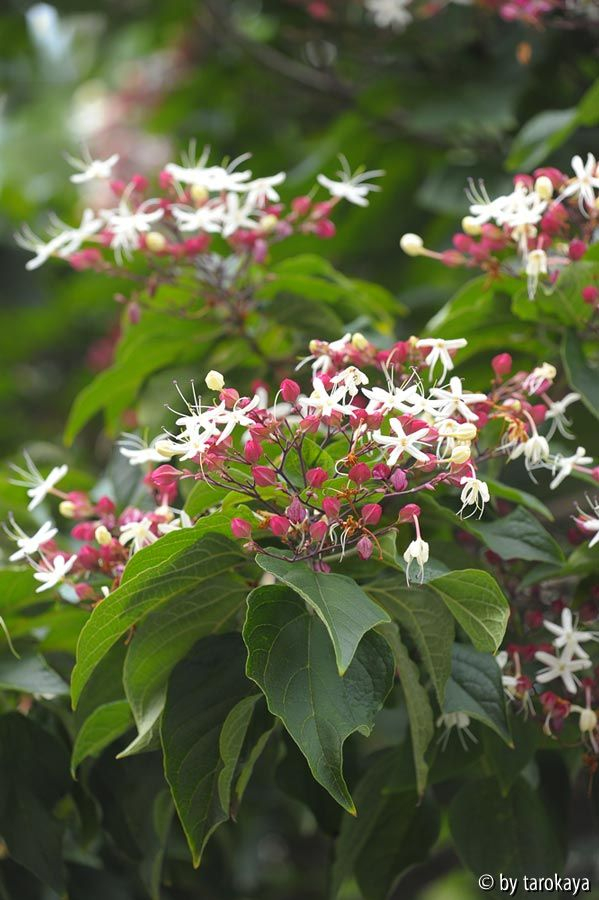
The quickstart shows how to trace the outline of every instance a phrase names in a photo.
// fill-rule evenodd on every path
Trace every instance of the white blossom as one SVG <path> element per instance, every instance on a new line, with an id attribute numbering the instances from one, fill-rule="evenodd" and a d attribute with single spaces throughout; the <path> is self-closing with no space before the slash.
<path id="1" fill-rule="evenodd" d="M 414 561 L 418 564 L 420 571 L 420 580 L 422 583 L 424 576 L 424 566 L 429 558 L 429 544 L 418 535 L 408 546 L 403 555 L 403 558 L 406 563 L 406 580 L 409 585 L 410 581 L 409 575 L 411 566 Z"/>
<path id="2" fill-rule="evenodd" d="M 114 154 L 104 160 L 94 159 L 89 152 L 89 150 L 85 149 L 83 159 L 78 159 L 67 154 L 65 158 L 78 172 L 70 176 L 70 182 L 78 184 L 98 179 L 104 180 L 110 178 L 113 168 L 119 160 L 119 154 Z"/>
<path id="3" fill-rule="evenodd" d="M 152 521 L 145 516 L 141 521 L 133 522 L 120 526 L 120 531 L 119 542 L 124 546 L 132 542 L 133 553 L 135 553 L 144 547 L 156 541 L 158 536 L 151 531 Z"/>
<path id="4" fill-rule="evenodd" d="M 432 379 L 436 365 L 440 362 L 442 367 L 441 379 L 444 380 L 448 371 L 453 370 L 454 366 L 453 360 L 450 353 L 451 350 L 457 350 L 467 346 L 467 340 L 462 338 L 446 340 L 439 338 L 419 339 L 416 344 L 416 348 L 431 348 L 425 359 L 425 363 L 429 368 L 429 373 Z"/>
<path id="5" fill-rule="evenodd" d="M 545 416 L 545 421 L 550 421 L 550 428 L 547 434 L 547 438 L 551 440 L 556 430 L 564 437 L 570 439 L 574 437 L 568 429 L 572 423 L 565 413 L 568 406 L 580 400 L 580 394 L 572 392 L 566 395 L 562 400 L 557 401 L 553 401 L 547 398 L 547 410 Z"/>
<path id="6" fill-rule="evenodd" d="M 388 457 L 388 463 L 391 467 L 396 464 L 402 455 L 406 453 L 421 462 L 428 462 L 429 457 L 417 446 L 423 443 L 422 439 L 430 432 L 428 427 L 420 429 L 410 434 L 406 434 L 400 420 L 397 418 L 393 418 L 388 421 L 393 434 L 385 435 L 379 430 L 373 432 L 372 437 L 376 443 L 390 450 Z"/>
<path id="7" fill-rule="evenodd" d="M 37 570 L 34 574 L 33 578 L 40 582 L 40 587 L 36 588 L 36 593 L 40 593 L 54 587 L 63 581 L 74 565 L 77 559 L 76 554 L 68 558 L 58 554 L 52 561 L 45 560 L 41 566 L 36 566 Z"/>
<path id="8" fill-rule="evenodd" d="M 576 624 L 573 620 L 572 611 L 567 607 L 562 610 L 561 619 L 561 626 L 544 619 L 544 625 L 546 629 L 556 636 L 552 642 L 556 649 L 564 649 L 572 657 L 576 657 L 584 659 L 588 659 L 588 654 L 579 644 L 598 639 L 599 635 L 591 631 L 580 631 L 576 629 Z"/>
<path id="9" fill-rule="evenodd" d="M 579 209 L 584 215 L 588 215 L 588 211 L 595 211 L 595 189 L 599 189 L 599 174 L 597 161 L 593 153 L 588 153 L 585 163 L 579 155 L 574 156 L 571 162 L 574 173 L 574 177 L 569 180 L 557 199 L 557 203 L 571 196 L 577 196 Z"/>
<path id="10" fill-rule="evenodd" d="M 407 8 L 412 0 L 365 0 L 365 7 L 372 17 L 375 24 L 380 28 L 391 28 L 395 30 L 403 30 L 414 18 Z"/>
<path id="11" fill-rule="evenodd" d="M 586 455 L 586 451 L 584 447 L 579 446 L 573 455 L 566 457 L 559 455 L 555 456 L 553 460 L 552 473 L 554 477 L 550 484 L 552 490 L 556 488 L 576 469 L 592 464 L 593 458 Z"/>
<path id="12" fill-rule="evenodd" d="M 472 476 L 463 476 L 460 482 L 463 487 L 460 496 L 462 504 L 459 515 L 462 515 L 466 506 L 475 506 L 470 515 L 474 515 L 477 511 L 480 519 L 483 513 L 485 504 L 490 501 L 490 492 L 487 484 L 479 479 L 473 474 Z"/>
<path id="13" fill-rule="evenodd" d="M 46 521 L 32 536 L 28 536 L 15 521 L 14 517 L 10 516 L 10 528 L 5 525 L 4 529 L 10 539 L 16 543 L 18 549 L 9 556 L 9 562 L 16 562 L 27 557 L 31 557 L 36 553 L 57 534 L 58 529 L 54 527 L 50 521 Z"/>
<path id="14" fill-rule="evenodd" d="M 592 662 L 588 659 L 573 659 L 571 650 L 565 649 L 560 656 L 543 651 L 535 652 L 535 659 L 546 666 L 536 674 L 536 681 L 542 684 L 560 678 L 569 693 L 576 693 L 577 687 L 580 683 L 575 673 L 589 667 Z"/>
<path id="15" fill-rule="evenodd" d="M 27 469 L 19 467 L 11 462 L 10 467 L 21 477 L 17 479 L 12 479 L 10 483 L 27 488 L 27 496 L 31 498 L 27 510 L 33 510 L 52 492 L 55 486 L 68 473 L 68 466 L 64 464 L 53 468 L 46 477 L 42 476 L 27 452 L 24 452 Z"/>
<path id="16" fill-rule="evenodd" d="M 339 180 L 335 181 L 322 174 L 317 175 L 317 182 L 330 192 L 332 197 L 346 200 L 351 203 L 364 207 L 368 206 L 367 194 L 373 191 L 381 191 L 380 186 L 368 182 L 368 179 L 381 177 L 385 174 L 384 170 L 373 170 L 364 172 L 356 171 L 353 175 L 345 157 L 339 156 L 342 168 L 336 174 Z"/>
<path id="17" fill-rule="evenodd" d="M 476 421 L 477 415 L 470 410 L 469 406 L 486 401 L 488 397 L 484 394 L 476 394 L 464 393 L 462 382 L 456 375 L 450 379 L 449 388 L 433 388 L 431 391 L 431 396 L 440 401 L 438 405 L 438 414 L 444 418 L 450 418 L 457 413 L 469 421 Z"/>

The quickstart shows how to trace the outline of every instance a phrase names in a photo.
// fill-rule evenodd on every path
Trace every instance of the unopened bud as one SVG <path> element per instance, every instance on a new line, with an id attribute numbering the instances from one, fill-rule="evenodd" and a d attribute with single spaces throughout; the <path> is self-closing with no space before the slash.
<path id="1" fill-rule="evenodd" d="M 278 224 L 278 218 L 274 215 L 270 214 L 263 217 L 260 221 L 260 230 L 264 233 L 272 233 L 276 228 Z"/>
<path id="2" fill-rule="evenodd" d="M 154 448 L 160 455 L 167 459 L 169 459 L 176 455 L 179 449 L 173 441 L 167 439 L 156 441 Z"/>
<path id="3" fill-rule="evenodd" d="M 224 388 L 225 382 L 223 375 L 219 372 L 215 370 L 210 370 L 205 378 L 205 383 L 208 388 L 215 391 L 220 391 Z"/>
<path id="4" fill-rule="evenodd" d="M 72 501 L 68 500 L 63 500 L 59 505 L 59 511 L 61 515 L 65 518 L 74 518 L 75 513 L 76 509 L 76 505 Z"/>
<path id="5" fill-rule="evenodd" d="M 167 244 L 166 238 L 160 232 L 154 231 L 150 231 L 145 237 L 145 244 L 148 250 L 155 252 L 162 252 L 165 248 Z"/>
<path id="6" fill-rule="evenodd" d="M 471 441 L 475 439 L 477 434 L 477 429 L 475 425 L 471 423 L 462 423 L 457 425 L 455 432 L 456 438 L 461 441 Z"/>
<path id="7" fill-rule="evenodd" d="M 482 232 L 482 226 L 478 223 L 474 217 L 470 216 L 465 216 L 462 220 L 461 225 L 463 232 L 468 235 L 472 237 L 479 236 Z"/>
<path id="8" fill-rule="evenodd" d="M 549 200 L 553 195 L 553 184 L 550 178 L 546 175 L 542 175 L 536 179 L 534 186 L 534 190 L 542 200 Z"/>
<path id="9" fill-rule="evenodd" d="M 415 257 L 421 255 L 424 247 L 423 239 L 418 235 L 411 233 L 405 233 L 400 240 L 400 247 L 406 255 Z"/>
<path id="10" fill-rule="evenodd" d="M 451 463 L 458 464 L 464 464 L 470 459 L 471 453 L 469 444 L 458 444 L 452 451 L 450 459 Z"/>
<path id="11" fill-rule="evenodd" d="M 201 185 L 195 184 L 191 186 L 190 193 L 193 200 L 195 204 L 199 206 L 205 203 L 209 198 L 209 193 L 207 189 Z"/>
<path id="12" fill-rule="evenodd" d="M 109 531 L 104 525 L 99 525 L 96 529 L 94 533 L 95 540 L 102 546 L 106 546 L 111 543 L 112 537 Z"/>
<path id="13" fill-rule="evenodd" d="M 592 732 L 597 728 L 598 722 L 598 716 L 591 708 L 583 708 L 580 714 L 579 727 L 581 732 Z"/>
<path id="14" fill-rule="evenodd" d="M 369 342 L 361 333 L 354 333 L 351 339 L 351 343 L 354 348 L 361 351 L 365 350 L 368 346 Z"/>

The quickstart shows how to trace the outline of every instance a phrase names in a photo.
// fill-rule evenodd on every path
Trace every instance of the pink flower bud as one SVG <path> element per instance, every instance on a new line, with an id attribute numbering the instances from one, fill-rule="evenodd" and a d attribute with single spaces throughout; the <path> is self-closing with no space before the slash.
<path id="1" fill-rule="evenodd" d="M 387 464 L 383 463 L 378 463 L 373 466 L 372 473 L 374 479 L 383 481 L 388 480 L 391 474 L 391 469 Z"/>
<path id="2" fill-rule="evenodd" d="M 83 601 L 88 600 L 95 599 L 95 593 L 93 589 L 89 584 L 85 583 L 79 583 L 73 586 L 78 599 Z"/>
<path id="3" fill-rule="evenodd" d="M 294 524 L 300 524 L 306 517 L 307 513 L 306 509 L 297 496 L 295 496 L 289 505 L 286 510 L 287 516 L 290 522 Z"/>
<path id="4" fill-rule="evenodd" d="M 164 464 L 152 471 L 150 475 L 150 481 L 155 487 L 166 490 L 171 489 L 176 485 L 181 474 L 178 469 L 169 464 Z"/>
<path id="5" fill-rule="evenodd" d="M 306 480 L 309 486 L 315 488 L 320 488 L 328 478 L 328 474 L 322 467 L 317 467 L 308 470 L 306 473 Z"/>
<path id="6" fill-rule="evenodd" d="M 73 253 L 68 257 L 68 261 L 72 268 L 77 271 L 83 271 L 96 265 L 102 261 L 102 253 L 96 248 L 85 248 L 83 250 Z"/>
<path id="7" fill-rule="evenodd" d="M 497 376 L 502 376 L 507 374 L 511 371 L 512 365 L 512 356 L 508 353 L 501 353 L 492 358 L 491 365 L 493 370 Z"/>
<path id="8" fill-rule="evenodd" d="M 110 181 L 110 187 L 114 194 L 118 197 L 122 195 L 126 187 L 126 183 L 121 179 L 115 179 Z"/>
<path id="9" fill-rule="evenodd" d="M 328 524 L 322 519 L 310 525 L 310 535 L 314 541 L 319 542 L 323 540 L 326 535 L 328 530 Z"/>
<path id="10" fill-rule="evenodd" d="M 590 469 L 590 474 L 593 479 L 597 482 L 599 482 L 599 465 L 591 470 Z"/>
<path id="11" fill-rule="evenodd" d="M 315 225 L 315 234 L 322 239 L 330 239 L 334 237 L 336 233 L 336 226 L 331 220 L 324 218 L 318 220 Z"/>
<path id="12" fill-rule="evenodd" d="M 599 289 L 594 285 L 588 285 L 583 288 L 581 293 L 583 298 L 584 302 L 590 305 L 594 305 L 599 299 Z"/>
<path id="13" fill-rule="evenodd" d="M 95 509 L 98 514 L 103 516 L 112 515 L 115 511 L 115 504 L 108 496 L 103 496 L 96 502 Z"/>
<path id="14" fill-rule="evenodd" d="M 90 541 L 94 539 L 95 530 L 98 524 L 97 522 L 82 522 L 75 525 L 71 530 L 71 535 L 75 540 Z"/>
<path id="15" fill-rule="evenodd" d="M 227 409 L 231 409 L 238 403 L 240 398 L 237 390 L 233 388 L 229 388 L 225 387 L 219 394 L 219 399 L 224 402 Z"/>
<path id="16" fill-rule="evenodd" d="M 183 247 L 186 255 L 192 256 L 205 252 L 212 240 L 208 234 L 203 234 L 187 239 L 183 243 Z"/>
<path id="17" fill-rule="evenodd" d="M 159 174 L 158 178 L 158 182 L 161 190 L 167 190 L 173 183 L 173 177 L 168 171 L 162 170 Z"/>
<path id="18" fill-rule="evenodd" d="M 258 238 L 255 242 L 253 247 L 252 254 L 255 262 L 261 265 L 266 261 L 268 254 L 268 243 L 262 238 Z"/>
<path id="19" fill-rule="evenodd" d="M 536 425 L 542 424 L 545 419 L 547 411 L 547 407 L 542 404 L 531 405 L 530 413 Z"/>
<path id="20" fill-rule="evenodd" d="M 241 518 L 233 518 L 230 523 L 231 531 L 234 537 L 242 539 L 248 538 L 251 536 L 252 528 L 249 522 Z"/>
<path id="21" fill-rule="evenodd" d="M 318 417 L 314 415 L 310 415 L 303 418 L 299 426 L 301 430 L 307 433 L 316 433 L 320 425 L 320 421 Z"/>
<path id="22" fill-rule="evenodd" d="M 288 531 L 290 527 L 290 523 L 289 519 L 281 515 L 274 515 L 269 520 L 269 527 L 273 534 L 280 537 L 284 536 Z"/>
<path id="23" fill-rule="evenodd" d="M 409 503 L 400 510 L 399 515 L 399 522 L 411 522 L 414 517 L 419 517 L 421 513 L 421 509 L 417 504 L 413 503 Z"/>
<path id="24" fill-rule="evenodd" d="M 453 235 L 452 241 L 454 248 L 461 253 L 469 253 L 474 242 L 472 237 L 460 232 Z"/>
<path id="25" fill-rule="evenodd" d="M 246 461 L 250 463 L 254 463 L 258 461 L 262 455 L 263 449 L 259 441 L 251 439 L 245 443 L 243 451 Z"/>
<path id="26" fill-rule="evenodd" d="M 373 550 L 373 542 L 366 536 L 361 537 L 356 546 L 357 553 L 363 560 L 367 560 L 371 557 Z"/>
<path id="27" fill-rule="evenodd" d="M 77 563 L 85 569 L 90 570 L 96 567 L 100 558 L 100 551 L 88 545 L 83 546 L 77 553 Z"/>
<path id="28" fill-rule="evenodd" d="M 128 304 L 127 309 L 127 315 L 129 320 L 131 324 L 138 324 L 141 318 L 141 308 L 136 301 L 133 301 Z"/>
<path id="29" fill-rule="evenodd" d="M 363 506 L 361 510 L 362 517 L 364 524 L 371 526 L 378 524 L 383 513 L 382 507 L 376 503 L 371 503 Z"/>
<path id="30" fill-rule="evenodd" d="M 405 473 L 402 469 L 395 469 L 391 475 L 391 483 L 395 491 L 401 492 L 405 490 L 407 486 L 408 482 L 407 477 Z"/>
<path id="31" fill-rule="evenodd" d="M 281 382 L 280 387 L 281 394 L 284 400 L 289 403 L 294 403 L 297 399 L 300 393 L 300 386 L 295 381 L 286 378 Z"/>
<path id="32" fill-rule="evenodd" d="M 337 518 L 339 514 L 340 508 L 340 501 L 335 498 L 331 497 L 325 497 L 323 501 L 323 508 L 326 515 L 329 520 Z"/>
<path id="33" fill-rule="evenodd" d="M 577 261 L 581 259 L 586 252 L 587 248 L 587 244 L 583 241 L 579 239 L 575 239 L 570 242 L 569 247 L 568 253 L 569 257 L 572 261 Z"/>
<path id="34" fill-rule="evenodd" d="M 359 485 L 368 480 L 371 476 L 370 467 L 365 463 L 357 463 L 349 470 L 348 475 L 349 479 Z"/>
<path id="35" fill-rule="evenodd" d="M 134 190 L 141 192 L 145 191 L 148 187 L 149 183 L 148 179 L 144 176 L 137 173 L 132 176 L 131 181 Z"/>
<path id="36" fill-rule="evenodd" d="M 263 487 L 271 486 L 277 483 L 278 477 L 276 471 L 267 466 L 254 466 L 251 471 L 256 485 Z"/>
<path id="37" fill-rule="evenodd" d="M 312 203 L 312 199 L 308 196 L 300 196 L 292 200 L 291 206 L 294 212 L 299 215 L 303 216 L 307 215 L 310 210 Z"/>

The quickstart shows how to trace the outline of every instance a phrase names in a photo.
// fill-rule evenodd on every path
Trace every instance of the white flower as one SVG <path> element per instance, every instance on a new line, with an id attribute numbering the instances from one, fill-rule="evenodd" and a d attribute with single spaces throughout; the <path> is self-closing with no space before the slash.
<path id="1" fill-rule="evenodd" d="M 508 457 L 510 461 L 518 458 L 523 455 L 525 459 L 525 466 L 528 471 L 541 465 L 549 458 L 550 450 L 547 439 L 539 434 L 532 419 L 530 419 L 531 435 L 526 440 L 519 443 L 512 449 Z"/>
<path id="2" fill-rule="evenodd" d="M 593 503 L 587 498 L 592 511 L 593 515 L 584 512 L 578 507 L 579 516 L 573 518 L 580 528 L 589 533 L 594 535 L 589 542 L 589 548 L 594 547 L 599 541 L 599 505 L 597 502 Z"/>
<path id="3" fill-rule="evenodd" d="M 237 167 L 250 158 L 252 154 L 244 154 L 238 157 L 226 166 L 206 166 L 211 148 L 205 147 L 199 159 L 195 161 L 195 144 L 193 142 L 182 166 L 171 162 L 165 166 L 165 171 L 181 184 L 188 184 L 202 187 L 211 192 L 238 191 L 245 189 L 244 183 L 251 179 L 252 174 L 249 170 L 238 172 Z"/>
<path id="4" fill-rule="evenodd" d="M 178 228 L 183 232 L 189 232 L 201 230 L 207 233 L 220 233 L 222 226 L 223 211 L 224 207 L 219 203 L 217 204 L 205 204 L 197 208 L 193 208 L 176 205 L 171 206 L 171 211 L 177 222 Z"/>
<path id="5" fill-rule="evenodd" d="M 219 407 L 219 411 L 214 420 L 216 424 L 225 426 L 216 443 L 220 444 L 231 434 L 236 426 L 240 426 L 244 428 L 248 428 L 255 424 L 255 419 L 247 414 L 261 406 L 261 398 L 256 394 L 252 400 L 244 406 L 237 404 L 230 410 L 224 409 L 224 404 Z"/>
<path id="6" fill-rule="evenodd" d="M 385 28 L 390 27 L 396 30 L 400 30 L 404 28 L 413 20 L 413 15 L 405 8 L 410 4 L 411 0 L 365 0 L 365 7 L 372 17 L 375 24 L 380 28 Z"/>
<path id="7" fill-rule="evenodd" d="M 507 651 L 500 651 L 495 657 L 496 662 L 501 671 L 502 684 L 508 696 L 512 697 L 513 689 L 517 688 L 518 684 L 518 678 L 514 675 L 508 675 L 504 674 L 504 670 L 508 662 L 509 657 Z"/>
<path id="8" fill-rule="evenodd" d="M 134 210 L 130 208 L 128 201 L 127 190 L 122 195 L 118 208 L 114 210 L 104 211 L 108 230 L 113 234 L 110 246 L 115 250 L 117 258 L 120 262 L 123 255 L 128 258 L 139 246 L 141 235 L 148 233 L 155 222 L 163 218 L 164 212 L 160 207 L 148 212 L 144 211 L 149 207 L 156 204 L 156 200 L 147 200 Z"/>
<path id="9" fill-rule="evenodd" d="M 351 413 L 353 408 L 346 403 L 347 389 L 345 386 L 338 387 L 329 394 L 320 378 L 316 378 L 313 382 L 313 391 L 309 397 L 299 397 L 299 404 L 305 415 L 308 410 L 317 413 L 326 418 L 336 413 L 345 414 Z"/>
<path id="10" fill-rule="evenodd" d="M 255 179 L 239 188 L 248 194 L 248 204 L 252 206 L 263 206 L 267 200 L 272 203 L 278 202 L 280 197 L 275 187 L 283 183 L 287 177 L 285 172 L 280 172 L 272 176 Z"/>
<path id="11" fill-rule="evenodd" d="M 460 497 L 462 503 L 462 507 L 459 514 L 462 515 L 464 508 L 473 504 L 474 508 L 469 515 L 474 515 L 475 512 L 479 512 L 479 519 L 484 511 L 484 506 L 490 499 L 490 492 L 487 484 L 477 478 L 474 475 L 462 477 L 460 483 L 463 487 Z"/>
<path id="12" fill-rule="evenodd" d="M 417 562 L 420 569 L 420 582 L 424 577 L 424 566 L 429 558 L 429 544 L 418 535 L 409 545 L 403 554 L 403 558 L 406 563 L 406 580 L 409 585 L 409 573 L 412 562 Z"/>
<path id="13" fill-rule="evenodd" d="M 443 713 L 436 721 L 437 727 L 444 727 L 444 732 L 437 742 L 441 744 L 442 751 L 445 750 L 451 733 L 454 728 L 463 749 L 467 751 L 466 735 L 473 743 L 477 743 L 477 740 L 470 730 L 470 717 L 465 712 L 451 712 L 449 713 Z"/>
<path id="14" fill-rule="evenodd" d="M 419 429 L 411 434 L 406 434 L 401 423 L 398 418 L 391 418 L 389 422 L 393 435 L 383 435 L 380 430 L 375 431 L 372 436 L 374 441 L 383 447 L 392 448 L 388 458 L 388 463 L 391 467 L 396 464 L 400 457 L 405 453 L 422 462 L 428 462 L 429 456 L 416 446 L 423 443 L 422 438 L 429 433 L 429 427 Z"/>
<path id="15" fill-rule="evenodd" d="M 527 277 L 527 282 L 528 296 L 530 300 L 534 300 L 538 286 L 540 276 L 545 276 L 548 274 L 547 261 L 547 256 L 544 250 L 540 249 L 536 249 L 529 252 L 525 270 Z"/>
<path id="16" fill-rule="evenodd" d="M 599 635 L 591 631 L 577 631 L 573 619 L 571 610 L 568 608 L 563 608 L 561 618 L 561 626 L 547 620 L 543 622 L 546 629 L 556 636 L 552 642 L 556 649 L 564 648 L 571 657 L 578 657 L 584 659 L 588 659 L 588 654 L 579 644 L 589 641 L 598 639 Z"/>
<path id="17" fill-rule="evenodd" d="M 545 668 L 541 669 L 536 676 L 536 681 L 540 683 L 546 683 L 560 677 L 568 693 L 576 693 L 579 680 L 574 673 L 589 667 L 592 662 L 588 659 L 573 659 L 570 651 L 565 649 L 561 655 L 555 655 L 542 651 L 535 652 L 535 659 L 544 664 Z"/>
<path id="18" fill-rule="evenodd" d="M 585 164 L 579 155 L 574 156 L 571 162 L 574 173 L 574 177 L 569 180 L 561 192 L 556 202 L 560 201 L 571 196 L 578 196 L 578 205 L 582 214 L 587 215 L 587 210 L 593 211 L 595 207 L 595 189 L 599 189 L 599 174 L 596 160 L 593 154 L 589 153 Z"/>
<path id="19" fill-rule="evenodd" d="M 36 593 L 40 593 L 54 587 L 60 583 L 70 571 L 77 560 L 77 556 L 73 555 L 68 559 L 61 555 L 57 555 L 51 562 L 44 560 L 44 565 L 37 567 L 39 569 L 34 574 L 34 578 L 41 583 L 40 587 L 36 588 Z"/>
<path id="20" fill-rule="evenodd" d="M 21 479 L 11 479 L 10 483 L 27 488 L 27 494 L 31 499 L 27 510 L 33 510 L 42 502 L 49 493 L 53 492 L 55 485 L 68 473 L 68 466 L 64 464 L 53 468 L 44 479 L 27 452 L 23 454 L 28 468 L 26 470 L 11 463 L 10 467 L 19 475 Z"/>
<path id="21" fill-rule="evenodd" d="M 378 387 L 374 387 L 371 389 L 364 389 L 363 393 L 370 401 L 367 408 L 368 412 L 376 411 L 382 409 L 389 411 L 393 409 L 405 414 L 410 413 L 414 414 L 416 410 L 421 408 L 421 395 L 417 384 L 413 384 L 407 387 L 397 387 L 389 384 L 388 390 Z"/>
<path id="22" fill-rule="evenodd" d="M 454 339 L 446 340 L 439 338 L 417 340 L 416 348 L 430 348 L 430 352 L 425 359 L 425 363 L 429 368 L 429 373 L 432 379 L 433 374 L 438 362 L 440 362 L 442 367 L 441 379 L 444 380 L 448 371 L 453 370 L 454 366 L 450 351 L 460 349 L 467 346 L 467 339 Z"/>
<path id="23" fill-rule="evenodd" d="M 120 533 L 119 542 L 124 546 L 132 542 L 133 544 L 133 553 L 135 553 L 144 547 L 156 541 L 158 536 L 151 531 L 152 521 L 145 516 L 141 521 L 128 523 L 124 525 L 120 526 Z"/>
<path id="24" fill-rule="evenodd" d="M 141 465 L 151 462 L 163 462 L 165 457 L 156 450 L 153 442 L 150 446 L 139 436 L 132 434 L 125 434 L 124 439 L 118 442 L 119 450 L 122 456 L 129 460 L 130 465 L 134 466 Z"/>
<path id="25" fill-rule="evenodd" d="M 357 171 L 353 174 L 345 157 L 339 156 L 342 168 L 336 174 L 340 181 L 334 181 L 322 174 L 317 175 L 317 182 L 330 192 L 332 197 L 344 199 L 351 203 L 364 207 L 368 206 L 367 194 L 373 191 L 381 191 L 380 186 L 368 183 L 367 179 L 381 177 L 386 173 L 382 170 L 375 170 L 363 172 Z"/>
<path id="26" fill-rule="evenodd" d="M 470 226 L 480 226 L 494 219 L 501 208 L 505 197 L 500 197 L 494 200 L 490 198 L 483 181 L 481 179 L 477 185 L 471 177 L 468 181 L 468 187 L 466 190 L 466 196 L 470 203 L 469 209 L 471 214 L 468 218 L 468 222 Z"/>
<path id="27" fill-rule="evenodd" d="M 84 159 L 78 159 L 66 154 L 67 161 L 75 168 L 80 171 L 70 176 L 70 181 L 77 184 L 99 179 L 106 179 L 110 178 L 112 170 L 119 159 L 119 154 L 112 154 L 108 159 L 104 160 L 93 159 L 87 148 L 84 152 Z"/>
<path id="28" fill-rule="evenodd" d="M 48 241 L 45 241 L 38 237 L 28 226 L 25 226 L 20 233 L 15 234 L 15 242 L 24 249 L 34 253 L 34 257 L 26 262 L 25 268 L 29 271 L 35 270 L 42 265 L 50 258 L 58 253 L 66 241 L 66 237 L 61 234 L 55 236 Z"/>
<path id="29" fill-rule="evenodd" d="M 550 429 L 546 436 L 550 440 L 556 430 L 564 437 L 570 439 L 574 437 L 568 430 L 572 423 L 570 419 L 566 416 L 566 408 L 581 399 L 579 393 L 568 393 L 561 401 L 555 401 L 547 400 L 548 406 L 545 417 L 545 421 L 550 421 Z"/>
<path id="30" fill-rule="evenodd" d="M 541 388 L 546 389 L 547 385 L 552 383 L 556 376 L 557 372 L 556 368 L 552 365 L 545 362 L 540 366 L 535 368 L 524 380 L 522 384 L 525 391 L 530 394 L 535 394 L 539 392 Z"/>
<path id="31" fill-rule="evenodd" d="M 185 528 L 190 528 L 193 524 L 189 516 L 185 511 L 181 511 L 180 516 L 169 521 L 158 524 L 157 528 L 161 535 L 164 535 Z M 157 514 L 161 510 L 156 510 Z"/>
<path id="32" fill-rule="evenodd" d="M 258 222 L 250 217 L 256 214 L 256 209 L 247 201 L 242 205 L 238 194 L 230 192 L 226 196 L 225 203 L 221 213 L 222 229 L 222 234 L 225 238 L 230 236 L 240 229 L 248 229 L 252 230 L 257 228 Z"/>
<path id="33" fill-rule="evenodd" d="M 42 546 L 51 540 L 57 533 L 58 529 L 52 526 L 50 521 L 45 522 L 34 535 L 29 536 L 20 528 L 11 515 L 10 520 L 11 529 L 4 525 L 5 531 L 11 540 L 15 541 L 18 549 L 9 556 L 9 562 L 15 562 L 32 556 L 39 551 Z"/>
<path id="34" fill-rule="evenodd" d="M 554 458 L 552 470 L 554 477 L 550 484 L 552 490 L 556 488 L 571 474 L 573 470 L 592 464 L 593 458 L 586 455 L 586 451 L 584 447 L 579 446 L 574 454 L 568 457 L 558 455 Z"/>
<path id="35" fill-rule="evenodd" d="M 450 379 L 449 388 L 433 388 L 430 395 L 442 402 L 439 405 L 439 415 L 445 418 L 450 418 L 456 413 L 470 421 L 475 421 L 478 417 L 469 408 L 470 405 L 483 402 L 487 400 L 486 394 L 474 394 L 464 393 L 462 382 L 458 377 L 455 376 Z"/>
<path id="36" fill-rule="evenodd" d="M 367 375 L 355 366 L 349 366 L 332 377 L 331 382 L 337 388 L 343 387 L 352 399 L 358 392 L 359 387 L 368 384 L 369 380 Z"/>

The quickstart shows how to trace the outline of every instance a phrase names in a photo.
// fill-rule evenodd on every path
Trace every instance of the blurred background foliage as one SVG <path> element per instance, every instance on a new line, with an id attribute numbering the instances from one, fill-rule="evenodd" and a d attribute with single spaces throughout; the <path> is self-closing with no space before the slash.
<path id="1" fill-rule="evenodd" d="M 302 7 L 284 0 L 109 0 L 60 2 L 54 6 L 6 0 L 0 13 L 0 374 L 0 457 L 12 458 L 24 444 L 44 444 L 47 462 L 63 460 L 63 450 L 49 451 L 45 442 L 60 445 L 65 420 L 75 394 L 110 361 L 122 311 L 113 294 L 126 288 L 93 273 L 74 273 L 62 264 L 49 264 L 31 274 L 24 270 L 26 255 L 14 245 L 13 232 L 25 221 L 43 231 L 50 208 L 66 221 L 78 219 L 80 198 L 69 181 L 65 152 L 77 155 L 82 143 L 100 158 L 118 151 L 130 173 L 157 171 L 195 139 L 212 146 L 216 157 L 253 152 L 256 172 L 288 170 L 290 190 L 298 194 L 311 186 L 318 171 L 333 171 L 338 153 L 346 154 L 352 166 L 386 169 L 382 193 L 373 195 L 368 209 L 344 208 L 336 237 L 326 245 L 303 237 L 297 248 L 287 241 L 284 253 L 323 251 L 340 271 L 384 284 L 412 315 L 397 318 L 397 337 L 413 334 L 467 279 L 464 272 L 403 256 L 397 244 L 403 231 L 419 231 L 431 247 L 446 248 L 465 208 L 464 186 L 468 177 L 484 177 L 491 193 L 506 187 L 512 173 L 547 161 L 567 168 L 571 155 L 597 146 L 598 128 L 591 123 L 575 129 L 575 108 L 599 74 L 597 36 L 585 30 L 534 31 L 467 8 L 451 7 L 442 16 L 414 24 L 403 36 L 366 24 L 359 3 L 350 3 L 343 27 L 311 20 Z M 307 899 L 324 897 L 328 846 L 314 825 L 331 815 L 318 788 L 305 804 L 283 796 L 273 774 L 276 759 L 261 759 L 260 798 L 249 792 L 242 821 L 219 831 L 200 875 L 191 869 L 182 834 L 176 829 L 169 848 L 170 897 Z M 90 825 L 101 815 L 113 842 L 100 873 L 74 847 L 70 863 L 72 900 L 126 900 L 147 895 L 125 860 L 153 859 L 151 841 L 141 825 L 153 814 L 138 786 L 147 784 L 152 759 L 138 756 L 124 765 L 107 760 L 93 771 L 113 792 L 109 810 L 91 809 L 82 791 L 78 807 L 62 812 Z M 401 882 L 401 900 L 468 900 L 478 895 L 469 877 L 456 870 L 456 858 L 442 847 L 435 862 Z M 14 893 L 5 893 L 0 880 L 0 896 L 50 900 L 56 896 L 8 860 L 1 864 Z M 290 751 L 286 777 L 291 795 L 307 798 L 307 768 Z M 84 470 L 102 458 L 102 438 L 95 435 L 72 451 Z M 2 485 L 0 512 L 22 506 L 21 491 Z M 571 134 L 551 153 L 552 134 L 572 124 Z M 130 799 L 125 814 L 118 804 L 124 793 Z M 233 852 L 237 865 L 226 865 Z"/>

